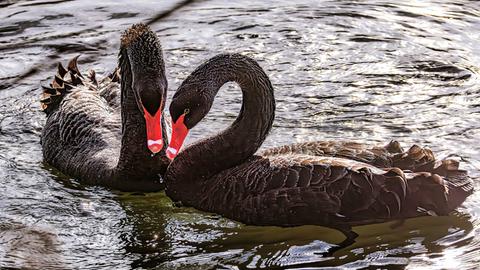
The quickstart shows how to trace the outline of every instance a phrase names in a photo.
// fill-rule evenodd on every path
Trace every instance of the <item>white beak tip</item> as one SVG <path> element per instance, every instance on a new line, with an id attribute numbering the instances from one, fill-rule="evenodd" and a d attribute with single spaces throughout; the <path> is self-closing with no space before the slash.
<path id="1" fill-rule="evenodd" d="M 175 159 L 176 154 L 177 156 L 178 151 L 177 149 L 170 147 L 168 147 L 166 151 L 166 154 L 169 159 L 173 160 L 174 157 Z"/>

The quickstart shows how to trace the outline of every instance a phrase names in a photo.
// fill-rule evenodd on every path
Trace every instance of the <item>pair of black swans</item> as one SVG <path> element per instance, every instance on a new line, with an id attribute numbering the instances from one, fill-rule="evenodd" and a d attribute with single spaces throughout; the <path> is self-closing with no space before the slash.
<path id="1" fill-rule="evenodd" d="M 94 71 L 85 77 L 79 71 L 76 58 L 71 61 L 66 69 L 59 65 L 57 74 L 49 87 L 45 87 L 41 102 L 47 118 L 41 139 L 45 161 L 63 172 L 88 183 L 102 185 L 122 190 L 155 191 L 162 189 L 164 178 L 166 193 L 173 201 L 205 211 L 215 213 L 250 225 L 274 225 L 278 226 L 321 225 L 340 230 L 347 237 L 339 247 L 351 244 L 357 236 L 351 226 L 429 215 L 447 215 L 462 204 L 473 191 L 472 181 L 455 160 L 436 160 L 431 151 L 415 145 L 405 152 L 395 140 L 384 147 L 371 146 L 352 142 L 317 141 L 277 147 L 255 154 L 267 136 L 273 124 L 275 108 L 274 90 L 268 77 L 255 60 L 239 54 L 223 54 L 215 56 L 200 66 L 186 78 L 174 95 L 169 108 L 172 121 L 172 137 L 168 148 L 166 132 L 167 124 L 162 115 L 166 99 L 167 83 L 161 45 L 156 35 L 144 24 L 136 24 L 122 34 L 118 69 L 109 76 L 97 82 Z M 220 86 L 233 81 L 240 86 L 243 96 L 242 107 L 238 117 L 230 127 L 215 136 L 201 140 L 179 152 L 187 133 L 207 115 Z"/>

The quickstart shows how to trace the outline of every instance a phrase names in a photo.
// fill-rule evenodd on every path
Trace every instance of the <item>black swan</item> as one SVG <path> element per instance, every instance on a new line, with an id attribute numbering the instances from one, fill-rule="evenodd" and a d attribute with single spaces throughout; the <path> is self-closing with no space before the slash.
<path id="1" fill-rule="evenodd" d="M 340 246 L 350 245 L 357 236 L 350 226 L 366 224 L 426 215 L 446 215 L 459 206 L 473 191 L 472 181 L 464 171 L 458 169 L 458 162 L 451 160 L 436 161 L 431 151 L 415 146 L 405 153 L 396 142 L 392 142 L 385 147 L 368 147 L 357 143 L 319 142 L 298 144 L 270 149 L 254 156 L 271 129 L 274 118 L 275 105 L 273 88 L 268 77 L 260 66 L 251 58 L 237 54 L 222 54 L 214 57 L 199 67 L 184 81 L 175 94 L 169 109 L 172 119 L 172 138 L 166 155 L 173 159 L 165 175 L 166 193 L 171 199 L 183 205 L 218 214 L 251 225 L 295 226 L 311 224 L 331 227 L 344 233 L 347 238 Z M 217 135 L 200 141 L 179 152 L 185 138 L 190 130 L 207 114 L 220 87 L 230 80 L 238 83 L 244 95 L 240 114 L 230 127 Z"/>
<path id="2" fill-rule="evenodd" d="M 57 74 L 49 87 L 45 87 L 41 102 L 43 111 L 47 114 L 47 120 L 41 136 L 44 160 L 64 173 L 91 184 L 97 184 L 121 190 L 154 191 L 162 189 L 163 185 L 159 175 L 163 174 L 170 162 L 165 153 L 167 139 L 165 130 L 166 123 L 162 116 L 166 97 L 167 83 L 161 45 L 155 33 L 143 24 L 137 24 L 126 30 L 122 35 L 119 56 L 119 69 L 104 79 L 97 81 L 93 71 L 85 78 L 79 71 L 76 58 L 69 62 L 67 70 L 59 63 Z"/>

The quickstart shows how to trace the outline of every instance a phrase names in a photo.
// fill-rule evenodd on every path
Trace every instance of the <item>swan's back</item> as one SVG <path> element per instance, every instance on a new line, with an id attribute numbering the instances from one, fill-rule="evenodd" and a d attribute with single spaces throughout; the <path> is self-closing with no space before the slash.
<path id="1" fill-rule="evenodd" d="M 371 145 L 363 143 L 348 141 L 315 141 L 311 142 L 298 143 L 271 148 L 261 151 L 260 155 L 265 156 L 269 156 L 291 154 L 302 154 L 316 156 L 324 156 L 341 157 L 362 162 L 381 168 L 398 167 L 403 170 L 420 171 L 429 171 L 433 168 L 436 160 L 433 153 L 430 149 L 421 147 L 414 145 L 406 151 L 400 146 L 399 142 L 393 141 L 384 146 Z"/>

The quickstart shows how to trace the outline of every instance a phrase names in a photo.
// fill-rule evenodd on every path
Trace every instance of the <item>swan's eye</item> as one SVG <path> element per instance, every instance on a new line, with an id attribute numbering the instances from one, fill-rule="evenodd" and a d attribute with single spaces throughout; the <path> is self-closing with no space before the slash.
<path id="1" fill-rule="evenodd" d="M 184 111 L 184 115 L 187 115 L 190 111 L 189 107 L 188 109 L 187 107 Z"/>

